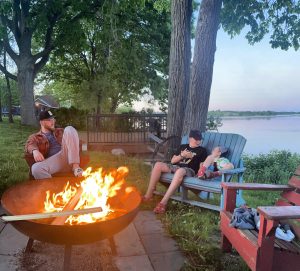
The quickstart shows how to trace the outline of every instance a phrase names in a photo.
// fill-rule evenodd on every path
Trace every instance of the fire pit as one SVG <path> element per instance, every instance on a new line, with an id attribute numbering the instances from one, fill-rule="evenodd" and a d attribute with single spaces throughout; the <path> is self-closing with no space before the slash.
<path id="1" fill-rule="evenodd" d="M 60 225 L 53 224 L 53 219 L 47 219 L 16 221 L 11 223 L 15 228 L 32 239 L 50 243 L 65 245 L 68 251 L 65 250 L 65 269 L 68 269 L 70 254 L 70 250 L 72 245 L 86 244 L 108 238 L 120 231 L 130 224 L 138 212 L 138 208 L 141 201 L 139 193 L 136 189 L 129 187 L 123 182 L 119 180 L 114 181 L 119 183 L 119 187 L 111 195 L 107 195 L 107 204 L 111 208 L 104 216 L 99 213 L 95 222 L 71 222 L 67 220 Z M 47 193 L 53 194 L 57 194 L 65 190 L 66 183 L 69 182 L 68 186 L 79 189 L 78 183 L 80 184 L 78 178 L 68 177 L 58 177 L 50 179 L 29 181 L 10 188 L 2 195 L 1 203 L 8 215 L 20 215 L 46 212 L 45 208 L 47 199 L 54 199 L 54 196 L 47 197 Z M 115 177 L 120 173 L 116 171 L 110 176 Z M 81 204 L 77 203 L 75 210 Z M 103 183 L 108 182 L 104 177 Z"/>

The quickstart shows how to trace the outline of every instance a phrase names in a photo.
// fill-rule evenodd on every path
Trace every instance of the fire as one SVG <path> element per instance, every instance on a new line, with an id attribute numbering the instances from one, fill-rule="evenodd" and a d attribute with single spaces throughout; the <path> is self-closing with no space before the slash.
<path id="1" fill-rule="evenodd" d="M 93 172 L 91 167 L 84 171 L 83 176 L 86 178 L 80 182 L 72 186 L 69 182 L 67 183 L 62 191 L 56 194 L 49 191 L 46 192 L 46 198 L 44 202 L 44 208 L 45 212 L 57 212 L 62 211 L 71 200 L 76 196 L 80 196 L 78 201 L 75 206 L 74 210 L 97 207 L 101 207 L 102 211 L 97 213 L 88 214 L 73 216 L 69 216 L 65 222 L 71 225 L 76 224 L 94 223 L 95 222 L 105 218 L 110 214 L 116 212 L 123 212 L 119 209 L 113 209 L 108 202 L 110 198 L 113 198 L 122 188 L 122 186 L 125 182 L 124 178 L 128 172 L 128 167 L 119 167 L 118 169 L 107 174 L 103 174 L 103 169 L 101 168 Z M 129 193 L 135 188 L 129 187 L 124 190 L 125 195 Z"/>

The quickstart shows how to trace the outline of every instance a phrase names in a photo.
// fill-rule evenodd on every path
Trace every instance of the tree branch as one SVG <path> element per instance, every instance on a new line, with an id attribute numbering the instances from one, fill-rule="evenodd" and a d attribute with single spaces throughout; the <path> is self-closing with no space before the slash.
<path id="1" fill-rule="evenodd" d="M 8 71 L 7 70 L 1 63 L 0 66 L 0 71 L 6 76 L 13 80 L 17 81 L 17 77 L 18 76 L 14 75 Z"/>
<path id="2" fill-rule="evenodd" d="M 11 47 L 9 43 L 7 33 L 4 34 L 6 35 L 2 41 L 0 39 L 0 46 L 3 46 L 5 50 L 13 60 L 16 64 L 17 66 L 19 58 L 19 57 L 14 51 Z"/>

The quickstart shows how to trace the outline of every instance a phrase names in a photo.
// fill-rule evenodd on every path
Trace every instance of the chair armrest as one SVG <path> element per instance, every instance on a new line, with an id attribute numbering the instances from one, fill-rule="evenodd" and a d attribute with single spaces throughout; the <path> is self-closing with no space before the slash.
<path id="1" fill-rule="evenodd" d="M 290 191 L 295 189 L 291 186 L 285 185 L 261 184 L 253 183 L 234 183 L 222 182 L 221 185 L 224 190 L 224 210 L 226 211 L 233 212 L 233 211 L 236 206 L 236 198 L 237 190 L 247 190 L 266 191 Z"/>
<path id="2" fill-rule="evenodd" d="M 294 188 L 288 185 L 278 185 L 270 184 L 250 183 L 234 183 L 222 182 L 221 185 L 224 189 L 229 190 L 240 190 L 238 189 L 245 190 L 256 190 L 275 191 L 289 191 L 294 190 Z"/>
<path id="3" fill-rule="evenodd" d="M 232 175 L 241 173 L 245 172 L 246 168 L 244 167 L 242 168 L 237 168 L 229 170 L 220 170 L 220 173 L 223 174 L 227 174 Z"/>
<path id="4" fill-rule="evenodd" d="M 289 219 L 299 219 L 300 217 L 300 206 L 272 206 L 270 207 L 258 207 L 257 209 L 259 213 L 269 220 L 276 220 L 274 221 Z"/>

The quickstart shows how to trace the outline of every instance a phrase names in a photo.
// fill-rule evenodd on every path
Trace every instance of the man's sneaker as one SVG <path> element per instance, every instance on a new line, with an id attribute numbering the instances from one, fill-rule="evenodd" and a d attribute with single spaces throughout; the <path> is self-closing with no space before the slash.
<path id="1" fill-rule="evenodd" d="M 74 169 L 73 170 L 74 176 L 77 177 L 81 177 L 83 173 L 83 169 L 79 167 Z"/>

